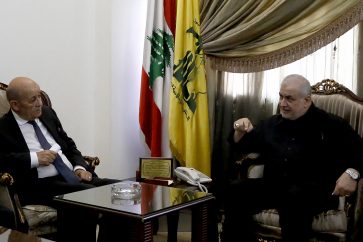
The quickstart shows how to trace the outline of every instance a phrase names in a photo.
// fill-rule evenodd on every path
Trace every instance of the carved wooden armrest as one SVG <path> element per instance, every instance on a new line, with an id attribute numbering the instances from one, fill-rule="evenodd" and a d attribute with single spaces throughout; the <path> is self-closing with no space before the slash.
<path id="1" fill-rule="evenodd" d="M 97 165 L 98 166 L 100 162 L 100 161 L 98 157 L 84 156 L 83 157 L 86 162 L 91 168 L 94 171 Z"/>
<path id="2" fill-rule="evenodd" d="M 0 173 L 0 184 L 3 184 L 9 186 L 13 184 L 14 182 L 14 180 L 12 176 L 8 173 Z"/>

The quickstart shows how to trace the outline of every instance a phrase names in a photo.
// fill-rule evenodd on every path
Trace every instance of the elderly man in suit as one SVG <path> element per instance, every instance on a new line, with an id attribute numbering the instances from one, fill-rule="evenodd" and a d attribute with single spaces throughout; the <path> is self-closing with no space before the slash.
<path id="1" fill-rule="evenodd" d="M 41 90 L 38 84 L 30 78 L 24 77 L 17 77 L 10 82 L 7 89 L 7 98 L 11 108 L 0 120 L 0 170 L 11 173 L 15 180 L 14 186 L 18 193 L 22 205 L 31 204 L 39 204 L 52 205 L 52 199 L 54 196 L 116 182 L 117 180 L 98 178 L 83 159 L 81 152 L 77 148 L 75 142 L 67 134 L 64 130 L 54 110 L 49 107 L 43 106 L 41 96 Z M 84 218 L 75 226 L 77 233 L 82 233 L 80 227 L 87 227 L 86 224 L 92 222 L 95 226 L 95 221 L 89 218 Z M 94 240 L 95 236 L 95 232 L 89 232 L 85 230 L 84 234 L 91 234 L 90 239 Z M 80 216 L 72 215 L 76 221 Z M 85 239 L 82 234 L 81 239 Z"/>
<path id="2" fill-rule="evenodd" d="M 313 216 L 323 211 L 338 207 L 339 196 L 348 196 L 356 191 L 359 177 L 363 170 L 363 145 L 361 137 L 357 134 L 347 122 L 337 116 L 329 114 L 314 105 L 311 98 L 311 88 L 309 82 L 304 76 L 293 74 L 284 78 L 280 87 L 279 114 L 262 121 L 254 127 L 248 118 L 242 118 L 235 121 L 233 130 L 229 139 L 231 146 L 236 152 L 245 153 L 255 152 L 260 153 L 265 165 L 263 178 L 235 182 L 231 184 L 226 201 L 224 231 L 224 241 L 255 241 L 253 215 L 264 209 L 277 208 L 279 215 L 283 241 L 306 242 L 312 234 L 312 226 Z"/>

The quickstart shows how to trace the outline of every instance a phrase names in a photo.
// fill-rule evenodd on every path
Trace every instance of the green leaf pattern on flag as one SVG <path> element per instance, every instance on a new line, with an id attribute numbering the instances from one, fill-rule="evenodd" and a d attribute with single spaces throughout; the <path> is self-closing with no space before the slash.
<path id="1" fill-rule="evenodd" d="M 149 75 L 149 84 L 152 89 L 153 84 L 157 77 L 165 78 L 165 67 L 169 67 L 171 64 L 171 58 L 172 54 L 171 54 L 174 50 L 174 43 L 173 36 L 159 29 L 157 31 L 153 30 L 152 36 L 147 36 L 147 38 L 151 44 L 151 59 Z"/>

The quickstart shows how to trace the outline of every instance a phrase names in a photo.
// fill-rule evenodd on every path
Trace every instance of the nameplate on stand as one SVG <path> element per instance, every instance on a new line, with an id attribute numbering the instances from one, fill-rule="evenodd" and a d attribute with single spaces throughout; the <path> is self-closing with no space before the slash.
<path id="1" fill-rule="evenodd" d="M 148 158 L 142 157 L 144 158 L 140 158 L 140 168 L 139 166 L 140 173 L 140 177 L 141 181 L 163 185 L 169 185 L 172 183 L 173 179 L 173 159 L 171 158 L 157 157 L 146 157 Z"/>

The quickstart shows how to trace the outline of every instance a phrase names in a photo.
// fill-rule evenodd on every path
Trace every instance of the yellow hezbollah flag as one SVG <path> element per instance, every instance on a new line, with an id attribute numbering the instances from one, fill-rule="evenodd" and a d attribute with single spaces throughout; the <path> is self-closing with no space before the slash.
<path id="1" fill-rule="evenodd" d="M 186 1 L 177 1 L 177 14 L 175 40 L 174 67 L 170 95 L 169 127 L 170 145 L 173 156 L 180 162 L 182 166 L 192 167 L 210 176 L 211 169 L 210 154 L 210 145 L 207 91 L 205 74 L 204 57 L 200 34 L 199 0 L 188 0 Z"/>

